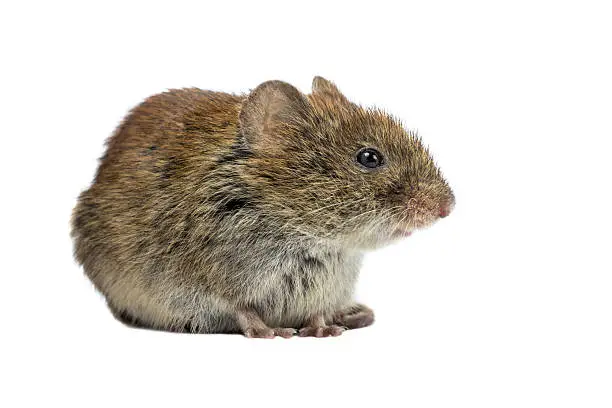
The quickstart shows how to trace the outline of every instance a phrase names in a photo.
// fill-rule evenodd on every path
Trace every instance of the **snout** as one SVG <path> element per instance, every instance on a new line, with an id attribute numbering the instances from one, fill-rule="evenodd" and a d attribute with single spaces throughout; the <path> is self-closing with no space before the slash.
<path id="1" fill-rule="evenodd" d="M 448 216 L 451 212 L 454 207 L 454 199 L 450 199 L 450 200 L 445 201 L 440 205 L 439 212 L 439 216 L 440 218 L 444 218 Z"/>
<path id="2" fill-rule="evenodd" d="M 411 195 L 406 204 L 405 220 L 406 220 L 410 230 L 425 228 L 433 224 L 437 221 L 450 215 L 454 208 L 455 204 L 454 195 L 446 185 L 442 183 L 424 183 L 419 185 L 419 189 L 413 189 L 410 191 Z"/>

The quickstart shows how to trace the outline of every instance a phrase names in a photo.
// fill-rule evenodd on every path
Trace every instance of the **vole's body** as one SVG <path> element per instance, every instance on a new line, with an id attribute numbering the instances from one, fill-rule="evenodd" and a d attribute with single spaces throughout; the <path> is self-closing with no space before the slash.
<path id="1" fill-rule="evenodd" d="M 85 272 L 103 294 L 115 315 L 128 323 L 165 330 L 201 332 L 242 332 L 253 337 L 288 336 L 295 327 L 307 335 L 336 335 L 342 331 L 334 323 L 352 328 L 371 324 L 374 317 L 368 308 L 353 303 L 353 292 L 365 246 L 378 246 L 383 238 L 354 233 L 349 221 L 371 209 L 364 207 L 349 208 L 361 199 L 335 176 L 323 179 L 310 168 L 301 169 L 311 153 L 302 151 L 310 136 L 301 136 L 291 145 L 298 121 L 326 127 L 333 131 L 349 113 L 348 101 L 333 93 L 338 90 L 326 81 L 320 83 L 321 95 L 300 96 L 286 84 L 274 81 L 263 85 L 247 97 L 192 89 L 176 90 L 153 96 L 133 110 L 111 138 L 92 187 L 81 195 L 72 219 L 76 258 L 83 264 Z M 321 162 L 321 171 L 336 176 L 342 170 Z M 452 194 L 449 189 L 437 195 L 450 207 Z M 338 117 L 323 114 L 337 103 Z M 298 109 L 309 109 L 320 114 L 302 115 Z M 294 105 L 296 111 L 284 112 L 284 105 Z M 270 143 L 270 136 L 279 137 L 279 143 Z M 357 173 L 347 173 L 351 177 L 364 177 Z M 436 170 L 428 176 L 440 176 Z M 409 229 L 421 226 L 417 221 Z"/>

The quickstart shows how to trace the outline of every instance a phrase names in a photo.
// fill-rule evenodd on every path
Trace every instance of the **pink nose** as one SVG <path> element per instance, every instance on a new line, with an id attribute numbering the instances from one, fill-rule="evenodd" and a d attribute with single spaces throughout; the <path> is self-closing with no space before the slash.
<path id="1" fill-rule="evenodd" d="M 440 209 L 439 215 L 442 219 L 443 218 L 447 217 L 450 213 L 450 211 L 449 207 L 443 207 L 441 208 Z"/>

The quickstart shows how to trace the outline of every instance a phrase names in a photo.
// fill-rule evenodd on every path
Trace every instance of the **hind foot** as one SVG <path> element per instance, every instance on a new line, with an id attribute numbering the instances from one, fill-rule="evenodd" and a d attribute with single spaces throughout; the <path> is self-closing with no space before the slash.
<path id="1" fill-rule="evenodd" d="M 349 329 L 356 329 L 366 327 L 372 325 L 374 322 L 374 314 L 373 310 L 362 304 L 356 304 L 348 308 L 340 311 L 335 314 L 333 318 L 333 322 L 338 325 L 343 326 Z"/>

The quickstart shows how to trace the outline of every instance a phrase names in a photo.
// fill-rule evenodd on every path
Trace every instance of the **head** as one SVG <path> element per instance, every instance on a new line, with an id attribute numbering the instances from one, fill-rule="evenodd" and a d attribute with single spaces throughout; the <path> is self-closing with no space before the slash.
<path id="1" fill-rule="evenodd" d="M 314 77 L 311 95 L 305 95 L 289 84 L 279 81 L 265 82 L 252 91 L 243 104 L 240 116 L 240 127 L 246 148 L 251 152 L 248 166 L 243 166 L 244 175 L 257 189 L 258 196 L 266 213 L 301 233 L 363 248 L 376 247 L 408 235 L 414 230 L 426 227 L 449 214 L 454 205 L 454 195 L 418 136 L 404 129 L 397 119 L 377 109 L 365 108 L 350 102 L 333 83 L 320 77 Z"/>

